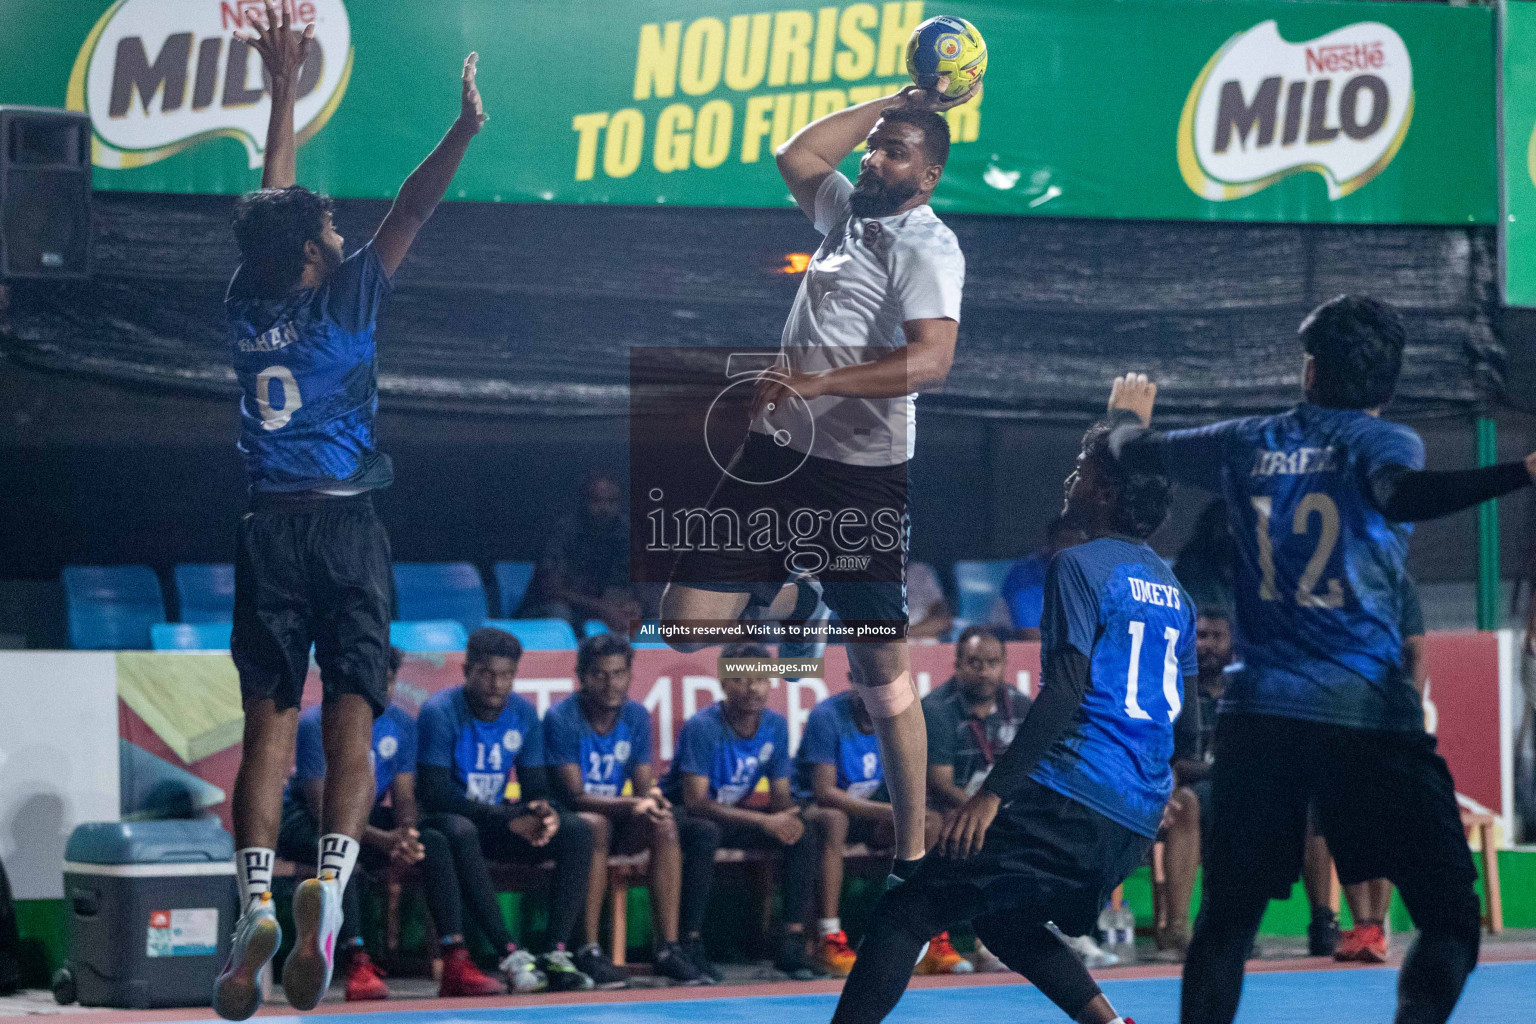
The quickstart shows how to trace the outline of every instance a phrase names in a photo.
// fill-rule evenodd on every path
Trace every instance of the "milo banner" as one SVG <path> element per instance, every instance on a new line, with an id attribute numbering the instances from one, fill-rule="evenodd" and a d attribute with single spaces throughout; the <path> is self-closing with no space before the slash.
<path id="1" fill-rule="evenodd" d="M 813 118 L 905 85 L 904 44 L 919 21 L 942 12 L 970 19 L 988 42 L 990 61 L 983 99 L 949 113 L 955 149 L 934 204 L 944 210 L 1017 215 L 1455 224 L 1493 223 L 1497 207 L 1492 11 L 1430 4 L 1253 2 L 1214 4 L 1192 0 L 906 0 L 776 7 L 759 0 L 442 0 L 412 4 L 333 0 L 281 0 L 316 36 L 297 105 L 300 180 L 342 196 L 390 197 L 455 116 L 460 61 L 471 48 L 481 53 L 479 80 L 491 121 L 472 149 L 449 197 L 479 201 L 781 206 L 791 202 L 774 168 L 773 149 Z M 0 102 L 64 106 L 90 113 L 98 188 L 232 194 L 258 182 L 268 104 L 259 58 L 232 34 L 257 0 L 0 0 L 8 59 L 0 63 Z"/>
<path id="2" fill-rule="evenodd" d="M 1536 306 L 1536 3 L 1520 0 L 1502 5 L 1503 79 L 1503 164 L 1505 208 L 1503 240 L 1505 303 L 1514 306 Z"/>

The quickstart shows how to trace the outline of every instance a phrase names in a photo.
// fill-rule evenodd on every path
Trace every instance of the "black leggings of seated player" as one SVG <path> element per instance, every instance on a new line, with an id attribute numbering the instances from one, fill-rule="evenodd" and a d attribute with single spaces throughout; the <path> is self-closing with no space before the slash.
<path id="1" fill-rule="evenodd" d="M 484 859 L 526 864 L 554 863 L 546 941 L 550 950 L 570 942 L 584 911 L 594 840 L 590 826 L 575 813 L 560 812 L 557 832 L 547 844 L 538 848 L 508 829 L 502 820 L 490 819 L 478 824 L 456 814 L 429 814 L 422 819 L 462 850 L 460 857 L 462 885 L 471 916 L 484 929 L 501 920 L 495 893 L 484 865 Z M 502 923 L 486 933 L 500 951 L 511 939 Z M 467 837 L 472 831 L 479 839 L 474 854 L 469 851 Z"/>
<path id="2" fill-rule="evenodd" d="M 1204 870 L 1203 897 L 1183 975 L 1181 1019 L 1184 1024 L 1231 1024 L 1242 990 L 1245 961 L 1270 898 L 1284 898 L 1300 871 L 1308 802 L 1315 802 L 1321 828 L 1345 885 L 1383 876 L 1395 884 L 1419 932 L 1399 974 L 1396 1024 L 1445 1024 L 1477 959 L 1480 941 L 1480 907 L 1473 885 L 1476 875 L 1462 828 L 1451 776 L 1429 735 L 1356 729 L 1269 716 L 1224 714 L 1218 722 L 1212 793 L 1213 815 L 1218 823 Z"/>
<path id="3" fill-rule="evenodd" d="M 725 825 L 674 806 L 680 841 L 683 847 L 682 902 L 680 909 L 680 935 L 685 939 L 700 935 L 712 888 L 715 850 L 719 848 L 749 849 L 780 853 L 783 859 L 780 881 L 783 897 L 783 917 L 786 924 L 809 924 L 814 910 L 814 900 L 822 849 L 825 841 L 820 825 L 814 819 L 806 820 L 802 838 L 789 847 L 760 829 L 739 825 Z"/>

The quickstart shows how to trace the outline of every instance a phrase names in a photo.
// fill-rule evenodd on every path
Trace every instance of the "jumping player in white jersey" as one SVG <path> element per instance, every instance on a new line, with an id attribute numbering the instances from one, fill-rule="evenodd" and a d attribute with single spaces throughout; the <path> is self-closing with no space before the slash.
<path id="1" fill-rule="evenodd" d="M 779 551 L 694 549 L 680 556 L 661 604 L 663 622 L 751 618 L 814 622 L 834 612 L 843 623 L 882 623 L 879 640 L 847 644 L 857 688 L 875 722 L 896 822 L 896 875 L 906 877 L 924 853 L 926 736 L 906 645 L 906 465 L 915 448 L 915 393 L 943 382 L 954 359 L 965 265 L 957 240 L 928 205 L 949 154 L 949 127 L 941 112 L 970 100 L 975 91 L 954 99 L 914 87 L 824 116 L 804 128 L 777 150 L 777 166 L 800 208 L 825 237 L 807 268 L 784 330 L 777 368 L 759 380 L 751 429 L 711 499 L 711 510 L 734 509 L 745 518 L 766 508 L 785 520 L 808 509 L 825 523 L 852 525 L 840 534 L 834 528 L 820 540 L 835 553 L 867 555 L 858 569 L 810 568 Z M 868 144 L 856 184 L 838 172 L 838 166 L 861 143 Z M 673 641 L 680 650 L 704 647 Z"/>

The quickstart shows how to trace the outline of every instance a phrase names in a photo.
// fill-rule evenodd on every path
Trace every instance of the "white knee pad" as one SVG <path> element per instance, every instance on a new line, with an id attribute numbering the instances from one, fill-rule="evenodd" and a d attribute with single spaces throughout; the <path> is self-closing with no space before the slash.
<path id="1" fill-rule="evenodd" d="M 917 700 L 916 686 L 909 672 L 904 672 L 893 681 L 876 686 L 856 684 L 855 689 L 873 719 L 887 719 L 897 717 Z"/>

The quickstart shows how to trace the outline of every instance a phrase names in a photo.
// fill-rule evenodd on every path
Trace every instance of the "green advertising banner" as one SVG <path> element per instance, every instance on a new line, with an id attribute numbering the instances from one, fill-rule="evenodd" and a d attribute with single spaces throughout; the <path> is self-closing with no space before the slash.
<path id="1" fill-rule="evenodd" d="M 315 24 L 317 44 L 300 86 L 300 180 L 342 196 L 389 197 L 454 117 L 460 61 L 471 48 L 481 53 L 479 81 L 491 119 L 455 181 L 457 198 L 488 201 L 773 206 L 790 203 L 773 165 L 773 148 L 811 118 L 894 90 L 906 82 L 902 51 L 914 26 L 935 13 L 965 16 L 986 36 L 990 59 L 984 98 L 950 113 L 955 149 L 934 205 L 944 210 L 1016 215 L 1446 224 L 1493 223 L 1497 209 L 1492 11 L 1430 4 L 1166 0 L 906 0 L 779 7 L 760 0 L 436 0 L 420 3 L 349 0 L 284 0 L 299 24 Z M 95 128 L 96 184 L 107 189 L 233 193 L 257 184 L 267 107 L 258 57 L 231 35 L 252 0 L 0 0 L 8 58 L 0 66 L 0 102 L 64 106 L 89 112 Z"/>
<path id="2" fill-rule="evenodd" d="M 1512 306 L 1536 306 L 1536 2 L 1511 2 L 1503 5 L 1502 41 L 1503 163 L 1504 203 L 1503 248 L 1505 304 Z"/>

